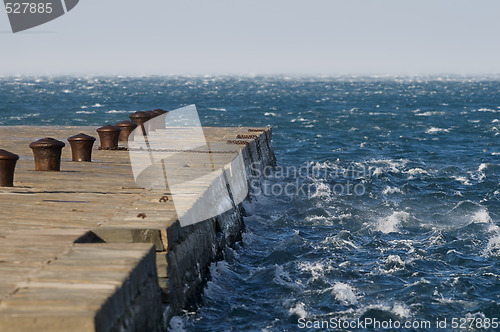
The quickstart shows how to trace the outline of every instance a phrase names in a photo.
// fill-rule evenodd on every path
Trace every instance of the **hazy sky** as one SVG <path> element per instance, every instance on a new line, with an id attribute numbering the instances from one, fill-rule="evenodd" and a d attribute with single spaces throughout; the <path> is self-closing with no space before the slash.
<path id="1" fill-rule="evenodd" d="M 350 74 L 500 74 L 500 1 L 496 0 L 222 0 L 164 0 L 150 1 L 114 0 L 80 0 L 79 4 L 69 13 L 49 23 L 25 32 L 12 34 L 5 9 L 0 7 L 0 74 L 127 74 L 131 75 L 152 74 L 314 74 L 327 75 Z"/>

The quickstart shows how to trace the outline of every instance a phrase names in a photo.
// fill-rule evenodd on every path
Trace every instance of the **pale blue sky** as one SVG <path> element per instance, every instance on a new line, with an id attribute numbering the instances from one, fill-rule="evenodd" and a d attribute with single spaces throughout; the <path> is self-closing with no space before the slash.
<path id="1" fill-rule="evenodd" d="M 496 0 L 271 0 L 164 0 L 150 1 L 114 0 L 80 0 L 79 4 L 69 13 L 40 27 L 16 34 L 11 33 L 5 9 L 0 8 L 0 37 L 1 43 L 0 74 L 123 74 L 127 75 L 214 74 L 290 74 L 327 75 L 350 74 L 500 74 L 500 1 Z"/>

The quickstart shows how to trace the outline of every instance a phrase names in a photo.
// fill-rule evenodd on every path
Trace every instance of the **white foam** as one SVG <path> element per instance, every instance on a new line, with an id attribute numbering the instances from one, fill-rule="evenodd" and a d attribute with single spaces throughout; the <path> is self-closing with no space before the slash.
<path id="1" fill-rule="evenodd" d="M 298 302 L 294 307 L 289 309 L 289 312 L 291 315 L 294 314 L 298 316 L 300 317 L 298 318 L 306 318 L 308 315 L 307 311 L 305 309 L 305 304 L 301 302 Z"/>
<path id="2" fill-rule="evenodd" d="M 479 108 L 481 109 L 473 110 L 473 112 L 490 112 L 495 113 L 500 112 L 500 110 L 491 109 L 487 108 Z"/>
<path id="3" fill-rule="evenodd" d="M 385 195 L 399 193 L 401 194 L 402 192 L 399 188 L 395 187 L 393 187 L 387 186 L 383 191 L 382 193 Z"/>
<path id="4" fill-rule="evenodd" d="M 405 263 L 401 258 L 399 255 L 390 255 L 386 258 L 385 262 L 385 266 L 389 268 L 384 271 L 391 273 L 396 271 L 401 270 L 405 267 Z"/>
<path id="5" fill-rule="evenodd" d="M 333 198 L 331 189 L 329 185 L 325 183 L 320 182 L 316 182 L 315 185 L 315 191 L 311 196 L 311 198 L 316 198 L 316 197 L 328 200 L 332 200 Z"/>
<path id="6" fill-rule="evenodd" d="M 383 172 L 383 171 L 381 167 L 377 167 L 377 169 L 376 167 L 373 173 L 373 176 L 378 176 L 384 173 Z"/>
<path id="7" fill-rule="evenodd" d="M 292 119 L 291 122 L 294 123 L 298 121 L 301 122 L 307 122 L 308 120 L 302 117 L 298 117 L 300 118 Z"/>
<path id="8" fill-rule="evenodd" d="M 266 116 L 274 116 L 272 117 L 277 116 L 277 114 L 272 112 L 267 112 L 263 114 Z"/>
<path id="9" fill-rule="evenodd" d="M 98 103 L 95 104 L 91 106 L 94 107 L 101 107 L 104 106 Z"/>
<path id="10" fill-rule="evenodd" d="M 333 286 L 332 293 L 335 295 L 336 299 L 343 303 L 345 305 L 355 304 L 359 301 L 354 291 L 354 288 L 348 284 L 340 282 L 338 282 Z"/>
<path id="11" fill-rule="evenodd" d="M 403 304 L 397 303 L 393 305 L 392 312 L 399 316 L 400 317 L 405 318 L 410 317 L 411 312 L 409 308 L 408 308 Z"/>
<path id="12" fill-rule="evenodd" d="M 412 168 L 405 172 L 407 173 L 411 175 L 411 176 L 419 174 L 423 174 L 428 175 L 429 173 L 425 170 L 421 168 Z"/>
<path id="13" fill-rule="evenodd" d="M 323 277 L 325 272 L 331 270 L 331 267 L 327 266 L 326 267 L 324 263 L 318 262 L 301 262 L 298 264 L 298 268 L 302 271 L 306 272 L 310 272 L 312 276 L 310 281 L 314 281 Z"/>
<path id="14" fill-rule="evenodd" d="M 328 244 L 328 248 L 331 248 L 332 245 L 337 248 L 344 248 L 349 250 L 354 249 L 359 249 L 359 247 L 353 242 L 346 239 L 340 238 L 339 238 L 337 234 L 336 236 L 329 236 L 325 238 L 322 242 L 323 243 Z"/>
<path id="15" fill-rule="evenodd" d="M 208 110 L 217 111 L 225 112 L 228 110 L 224 108 L 207 108 Z"/>
<path id="16" fill-rule="evenodd" d="M 428 112 L 418 113 L 414 114 L 417 116 L 427 116 L 425 117 L 429 116 L 440 115 L 444 115 L 445 113 L 446 112 L 438 111 L 426 111 Z"/>
<path id="17" fill-rule="evenodd" d="M 401 318 L 409 318 L 411 315 L 411 311 L 406 305 L 402 303 L 397 302 L 392 305 L 382 304 L 370 305 L 363 308 L 361 310 L 365 312 L 372 309 L 376 309 L 384 311 L 393 313 Z"/>
<path id="18" fill-rule="evenodd" d="M 486 256 L 489 256 L 500 257 L 500 234 L 491 238 L 488 242 L 485 252 Z"/>
<path id="19" fill-rule="evenodd" d="M 309 164 L 310 168 L 316 172 L 319 171 L 323 170 L 327 171 L 333 169 L 333 170 L 337 170 L 339 166 L 329 161 L 324 161 L 326 162 L 309 162 Z"/>
<path id="20" fill-rule="evenodd" d="M 430 284 L 432 283 L 428 280 L 422 277 L 421 279 L 412 283 L 405 285 L 405 287 L 409 287 L 425 284 Z"/>
<path id="21" fill-rule="evenodd" d="M 76 114 L 94 114 L 97 112 L 93 111 L 77 111 Z"/>
<path id="22" fill-rule="evenodd" d="M 410 214 L 406 212 L 402 211 L 396 211 L 389 216 L 385 218 L 381 218 L 375 226 L 375 230 L 380 231 L 384 233 L 398 232 L 399 230 L 398 228 L 402 222 L 406 222 L 409 220 Z"/>
<path id="23" fill-rule="evenodd" d="M 305 220 L 315 225 L 318 225 L 331 224 L 331 222 L 329 222 L 329 218 L 325 216 L 309 215 L 310 216 L 306 216 Z"/>
<path id="24" fill-rule="evenodd" d="M 451 176 L 451 178 L 455 180 L 460 182 L 465 185 L 471 185 L 470 180 L 463 176 Z"/>
<path id="25" fill-rule="evenodd" d="M 425 133 L 430 134 L 444 133 L 448 133 L 450 130 L 451 129 L 446 129 L 434 127 L 430 127 L 432 128 L 427 129 Z"/>
<path id="26" fill-rule="evenodd" d="M 468 173 L 471 179 L 478 182 L 478 183 L 482 183 L 486 177 L 485 172 L 484 174 L 484 169 L 486 169 L 487 165 L 488 164 L 482 164 L 478 167 L 478 171 L 474 172 L 470 172 L 470 170 Z"/>
<path id="27" fill-rule="evenodd" d="M 21 120 L 32 117 L 36 117 L 40 116 L 40 113 L 29 113 L 31 114 L 26 114 L 18 116 L 12 116 L 8 118 L 11 120 Z"/>
<path id="28" fill-rule="evenodd" d="M 483 163 L 478 167 L 478 171 L 481 172 L 485 170 L 488 166 L 488 164 L 484 163 Z"/>
<path id="29" fill-rule="evenodd" d="M 288 287 L 298 289 L 296 288 L 300 288 L 299 284 L 293 282 L 289 275 L 289 273 L 283 269 L 284 268 L 280 265 L 275 264 L 275 268 L 273 282 L 280 285 Z"/>
<path id="30" fill-rule="evenodd" d="M 381 159 L 377 160 L 373 159 L 369 161 L 369 162 L 378 166 L 376 167 L 383 167 L 383 170 L 394 173 L 400 173 L 401 171 L 406 165 L 409 161 L 410 160 L 404 159 Z M 377 169 L 375 169 L 375 172 L 377 172 Z M 381 169 L 380 172 L 382 171 Z"/>
<path id="31" fill-rule="evenodd" d="M 388 113 L 376 112 L 370 112 L 367 114 L 375 116 L 382 115 L 397 115 L 396 113 L 386 112 Z"/>
<path id="32" fill-rule="evenodd" d="M 352 214 L 348 213 L 337 213 L 334 215 L 322 216 L 312 215 L 306 216 L 305 220 L 310 223 L 314 225 L 332 225 L 330 226 L 336 225 L 340 222 L 343 222 L 344 219 L 352 218 Z"/>
<path id="33" fill-rule="evenodd" d="M 436 234 L 435 232 L 429 239 L 428 238 L 430 245 L 435 246 L 439 246 L 445 244 L 446 242 L 445 238 L 442 232 L 441 231 L 437 231 L 435 230 Z"/>
<path id="34" fill-rule="evenodd" d="M 129 111 L 123 110 L 109 110 L 111 111 L 106 111 L 107 114 L 114 114 L 129 113 Z"/>

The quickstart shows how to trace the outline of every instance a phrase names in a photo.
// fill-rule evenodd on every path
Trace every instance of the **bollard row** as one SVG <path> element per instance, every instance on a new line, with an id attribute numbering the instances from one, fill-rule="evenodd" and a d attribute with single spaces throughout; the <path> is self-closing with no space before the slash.
<path id="1" fill-rule="evenodd" d="M 139 111 L 134 113 L 129 116 L 130 120 L 118 122 L 115 126 L 108 125 L 101 127 L 96 130 L 100 139 L 100 150 L 115 150 L 119 149 L 118 142 L 127 142 L 130 138 L 131 133 L 140 126 L 144 134 L 146 134 L 145 123 L 151 119 L 160 116 L 164 116 L 169 112 L 162 109 L 156 109 L 152 111 Z M 55 172 L 60 171 L 62 150 L 66 144 L 53 138 L 43 138 L 31 143 L 29 146 L 32 150 L 35 163 L 35 171 L 51 171 Z M 92 162 L 92 151 L 96 138 L 82 133 L 67 138 L 71 148 L 73 162 Z M 0 187 L 13 187 L 15 167 L 20 156 L 0 148 Z M 151 123 L 148 129 L 151 130 L 157 129 Z"/>

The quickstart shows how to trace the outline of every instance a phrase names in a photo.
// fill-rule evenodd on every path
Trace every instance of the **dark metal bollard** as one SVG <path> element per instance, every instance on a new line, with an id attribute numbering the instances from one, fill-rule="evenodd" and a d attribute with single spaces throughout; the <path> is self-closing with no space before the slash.
<path id="1" fill-rule="evenodd" d="M 97 129 L 97 131 L 99 135 L 100 141 L 100 148 L 104 150 L 110 150 L 117 149 L 118 147 L 118 142 L 121 129 L 114 126 L 108 125 L 102 127 Z"/>
<path id="2" fill-rule="evenodd" d="M 154 111 L 150 110 L 143 112 L 151 116 L 151 118 L 153 118 L 157 116 L 157 115 Z"/>
<path id="3" fill-rule="evenodd" d="M 29 146 L 33 151 L 35 162 L 35 171 L 60 171 L 61 156 L 62 148 L 65 147 L 65 143 L 52 138 L 44 138 L 37 141 L 31 143 Z"/>
<path id="4" fill-rule="evenodd" d="M 13 182 L 14 174 L 16 163 L 19 158 L 19 156 L 15 154 L 2 149 L 0 149 L 0 187 L 13 187 Z"/>
<path id="5" fill-rule="evenodd" d="M 168 113 L 168 111 L 161 109 L 156 109 L 152 111 L 154 112 L 158 115 L 162 115 L 163 114 Z"/>
<path id="6" fill-rule="evenodd" d="M 129 115 L 129 117 L 132 122 L 140 126 L 146 122 L 147 121 L 151 119 L 151 115 L 147 114 L 146 112 L 139 111 Z"/>
<path id="7" fill-rule="evenodd" d="M 136 123 L 138 127 L 141 127 L 143 135 L 145 135 L 147 134 L 147 130 L 145 129 L 149 126 L 143 124 L 145 123 L 145 122 L 151 119 L 151 116 L 145 112 L 139 111 L 129 115 L 129 117 L 132 122 Z"/>
<path id="8" fill-rule="evenodd" d="M 119 141 L 128 141 L 129 137 L 129 136 L 132 132 L 137 126 L 137 124 L 130 121 L 125 120 L 117 123 L 114 125 L 122 130 L 121 131 L 119 137 Z"/>
<path id="9" fill-rule="evenodd" d="M 91 162 L 92 149 L 93 145 L 96 140 L 97 139 L 93 137 L 82 133 L 78 134 L 79 135 L 72 136 L 67 139 L 71 146 L 72 152 L 72 161 L 83 162 Z"/>

